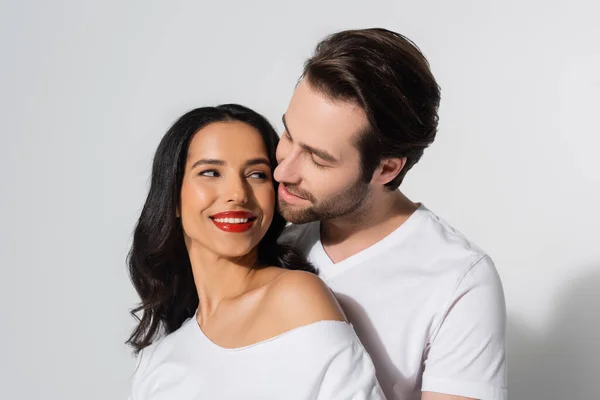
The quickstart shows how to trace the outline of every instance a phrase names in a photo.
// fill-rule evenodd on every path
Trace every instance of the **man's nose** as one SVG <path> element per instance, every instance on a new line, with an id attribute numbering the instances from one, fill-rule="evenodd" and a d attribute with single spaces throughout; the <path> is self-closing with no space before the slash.
<path id="1" fill-rule="evenodd" d="M 282 183 L 292 183 L 294 184 L 299 183 L 300 177 L 299 170 L 298 155 L 291 153 L 282 159 L 277 166 L 274 171 L 274 178 L 277 182 Z"/>

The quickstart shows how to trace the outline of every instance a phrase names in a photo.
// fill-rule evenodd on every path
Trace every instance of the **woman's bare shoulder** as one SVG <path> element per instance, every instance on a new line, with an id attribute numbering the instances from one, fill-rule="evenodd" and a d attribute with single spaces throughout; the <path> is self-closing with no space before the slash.
<path id="1" fill-rule="evenodd" d="M 305 271 L 285 270 L 274 279 L 269 284 L 263 300 L 263 309 L 269 316 L 279 321 L 284 329 L 293 329 L 305 325 L 325 320 L 346 321 L 345 316 L 334 295 L 324 282 L 316 275 Z"/>

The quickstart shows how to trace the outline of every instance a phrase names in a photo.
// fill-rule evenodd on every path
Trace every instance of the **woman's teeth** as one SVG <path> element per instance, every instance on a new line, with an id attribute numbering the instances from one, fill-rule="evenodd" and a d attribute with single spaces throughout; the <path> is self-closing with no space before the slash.
<path id="1" fill-rule="evenodd" d="M 215 222 L 221 223 L 238 224 L 246 223 L 250 220 L 249 219 L 243 218 L 214 218 Z"/>

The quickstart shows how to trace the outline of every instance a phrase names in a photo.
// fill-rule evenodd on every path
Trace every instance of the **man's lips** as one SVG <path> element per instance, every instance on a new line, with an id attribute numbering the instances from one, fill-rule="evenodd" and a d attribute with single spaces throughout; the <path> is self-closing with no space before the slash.
<path id="1" fill-rule="evenodd" d="M 280 184 L 278 188 L 278 193 L 279 195 L 285 202 L 290 203 L 297 203 L 301 202 L 308 201 L 308 199 L 295 194 L 289 191 L 285 185 L 284 184 Z"/>

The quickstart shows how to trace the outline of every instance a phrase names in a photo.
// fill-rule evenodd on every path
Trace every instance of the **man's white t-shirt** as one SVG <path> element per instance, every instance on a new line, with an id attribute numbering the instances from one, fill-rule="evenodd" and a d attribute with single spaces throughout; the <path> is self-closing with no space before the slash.
<path id="1" fill-rule="evenodd" d="M 505 302 L 500 279 L 491 258 L 422 204 L 406 222 L 378 243 L 338 263 L 333 263 L 324 250 L 320 240 L 320 222 L 288 226 L 280 241 L 298 248 L 318 268 L 321 278 L 330 286 L 375 364 L 379 382 L 388 399 L 419 400 L 423 390 L 486 400 L 506 400 L 505 326 L 506 320 Z"/>
<path id="2" fill-rule="evenodd" d="M 223 399 L 274 400 L 284 399 L 289 400 L 380 400 L 384 398 L 376 379 L 373 364 L 350 324 L 339 321 L 321 321 L 297 328 L 275 337 L 252 345 L 233 349 L 224 348 L 211 341 L 203 332 L 194 318 L 185 321 L 179 329 L 144 349 L 139 357 L 138 365 L 133 378 L 130 400 L 219 400 Z"/>

